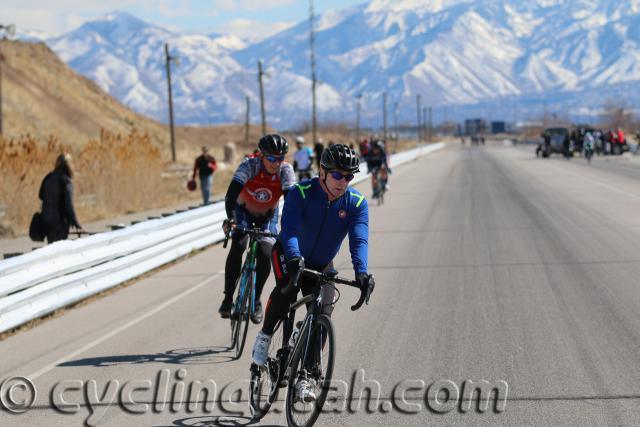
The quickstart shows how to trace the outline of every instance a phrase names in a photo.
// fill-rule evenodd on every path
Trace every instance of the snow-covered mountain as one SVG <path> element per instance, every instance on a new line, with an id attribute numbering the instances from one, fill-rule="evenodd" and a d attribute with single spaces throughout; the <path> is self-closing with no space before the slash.
<path id="1" fill-rule="evenodd" d="M 352 120 L 356 96 L 363 94 L 365 123 L 380 123 L 381 97 L 386 91 L 391 107 L 398 101 L 400 121 L 411 122 L 415 114 L 415 94 L 422 94 L 423 104 L 438 107 L 448 106 L 449 118 L 475 113 L 495 118 L 544 106 L 586 115 L 595 110 L 608 98 L 621 98 L 634 105 L 640 90 L 640 0 L 529 0 L 375 0 L 357 6 L 326 12 L 316 19 L 316 44 L 319 120 Z M 173 69 L 175 114 L 179 123 L 215 123 L 242 120 L 246 96 L 250 96 L 253 119 L 258 119 L 257 61 L 262 59 L 266 68 L 265 89 L 268 122 L 279 127 L 296 126 L 310 117 L 309 25 L 306 21 L 250 46 L 235 37 L 213 34 L 198 36 L 177 34 L 122 12 L 89 22 L 71 33 L 46 41 L 76 70 L 97 82 L 105 90 L 137 111 L 166 122 L 166 81 L 163 46 L 166 41 L 181 63 Z"/>

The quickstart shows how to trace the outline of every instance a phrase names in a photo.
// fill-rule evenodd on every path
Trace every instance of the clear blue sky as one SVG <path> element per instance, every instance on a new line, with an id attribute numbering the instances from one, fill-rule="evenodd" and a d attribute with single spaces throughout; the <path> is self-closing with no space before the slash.
<path id="1" fill-rule="evenodd" d="M 172 29 L 186 32 L 205 33 L 213 32 L 230 33 L 243 37 L 260 37 L 277 31 L 307 18 L 309 5 L 308 0 L 56 0 L 48 2 L 40 0 L 0 0 L 1 4 L 3 24 L 15 23 L 19 30 L 41 31 L 53 35 L 57 35 L 70 31 L 86 21 L 116 10 L 129 12 L 143 19 Z M 329 9 L 338 9 L 348 6 L 367 2 L 367 0 L 314 0 L 316 12 L 323 12 Z"/>

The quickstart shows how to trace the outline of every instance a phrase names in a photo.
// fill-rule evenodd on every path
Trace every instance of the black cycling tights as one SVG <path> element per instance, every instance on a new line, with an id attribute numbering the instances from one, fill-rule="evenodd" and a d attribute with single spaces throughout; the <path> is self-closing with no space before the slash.
<path id="1" fill-rule="evenodd" d="M 236 283 L 241 271 L 243 258 L 242 256 L 248 245 L 249 239 L 248 235 L 235 232 L 232 237 L 232 241 L 226 262 L 225 271 L 225 297 L 232 299 L 235 290 Z M 271 269 L 270 256 L 272 247 L 272 243 L 267 241 L 258 241 L 258 247 L 256 265 L 256 296 L 255 300 L 259 301 L 265 283 L 270 273 Z"/>

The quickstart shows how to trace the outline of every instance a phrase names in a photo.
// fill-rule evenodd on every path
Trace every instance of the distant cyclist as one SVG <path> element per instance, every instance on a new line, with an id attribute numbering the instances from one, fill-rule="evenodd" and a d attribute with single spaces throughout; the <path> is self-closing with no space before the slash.
<path id="1" fill-rule="evenodd" d="M 237 226 L 244 228 L 251 228 L 255 227 L 277 233 L 278 203 L 281 195 L 286 195 L 295 182 L 294 172 L 290 164 L 284 162 L 288 147 L 287 139 L 277 134 L 270 134 L 261 138 L 259 142 L 260 156 L 245 159 L 238 167 L 233 176 L 225 197 L 225 206 L 227 217 L 222 226 L 225 232 Z M 233 305 L 232 301 L 237 279 L 240 274 L 243 253 L 247 247 L 250 236 L 240 232 L 232 232 L 232 242 L 226 262 L 224 299 L 219 309 L 221 317 L 228 318 Z M 256 307 L 251 320 L 255 323 L 261 323 L 263 314 L 260 299 L 262 289 L 270 272 L 270 254 L 275 238 L 261 237 L 259 243 L 256 270 Z"/>
<path id="2" fill-rule="evenodd" d="M 384 142 L 380 140 L 376 140 L 371 145 L 371 150 L 365 158 L 367 165 L 368 172 L 370 172 L 372 176 L 372 188 L 376 189 L 376 180 L 381 179 L 386 191 L 389 190 L 388 180 L 388 176 L 391 172 L 388 163 L 387 156 L 385 150 Z M 378 196 L 375 192 L 372 197 L 376 198 Z"/>
<path id="3" fill-rule="evenodd" d="M 313 155 L 313 151 L 309 148 L 304 146 L 304 139 L 301 135 L 295 138 L 297 150 L 294 154 L 294 159 L 293 166 L 298 175 L 298 180 L 300 181 L 311 178 L 311 171 Z"/>
<path id="4" fill-rule="evenodd" d="M 368 205 L 363 195 L 347 185 L 359 169 L 359 156 L 346 145 L 336 144 L 325 149 L 322 155 L 319 177 L 296 184 L 286 197 L 281 222 L 282 229 L 273 250 L 272 258 L 277 284 L 269 299 L 263 326 L 255 341 L 252 356 L 254 364 L 262 365 L 266 362 L 271 338 L 278 320 L 286 315 L 290 305 L 295 299 L 296 295 L 282 295 L 281 290 L 290 280 L 302 266 L 318 271 L 324 271 L 333 267 L 332 261 L 337 254 L 344 239 L 348 235 L 352 262 L 356 277 L 362 289 L 368 288 L 371 280 L 367 273 L 368 251 Z M 296 386 L 297 400 L 315 400 L 313 379 L 300 381 Z M 330 316 L 333 309 L 334 288 L 327 286 L 322 297 L 329 302 L 324 304 L 324 313 Z M 314 280 L 302 275 L 299 283 L 304 296 L 313 290 Z"/>
<path id="5" fill-rule="evenodd" d="M 590 163 L 594 153 L 595 147 L 595 139 L 591 131 L 585 131 L 583 138 L 583 147 L 584 155 L 588 162 Z"/>

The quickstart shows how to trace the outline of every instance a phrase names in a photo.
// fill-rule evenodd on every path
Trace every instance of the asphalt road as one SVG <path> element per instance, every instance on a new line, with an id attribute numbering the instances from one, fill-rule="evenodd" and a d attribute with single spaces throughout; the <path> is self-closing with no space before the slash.
<path id="1" fill-rule="evenodd" d="M 333 412 L 323 414 L 316 425 L 506 425 L 640 425 L 640 181 L 632 176 L 571 161 L 535 159 L 532 152 L 501 146 L 449 148 L 395 169 L 384 207 L 370 206 L 370 265 L 378 284 L 370 305 L 353 314 L 347 307 L 357 299 L 356 291 L 344 289 L 333 316 L 337 334 L 336 380 L 343 380 L 348 391 L 331 402 Z M 15 375 L 31 377 L 38 393 L 32 408 L 19 416 L 0 411 L 0 425 L 68 426 L 82 424 L 172 426 L 240 425 L 249 423 L 246 397 L 250 348 L 258 327 L 252 327 L 243 359 L 232 362 L 226 349 L 229 327 L 215 314 L 222 295 L 225 251 L 218 245 L 121 290 L 0 342 L 0 381 Z M 463 398 L 469 379 L 503 387 L 484 413 L 477 408 L 474 396 Z M 190 383 L 213 379 L 218 393 L 208 401 L 214 412 L 187 398 Z M 380 400 L 367 411 L 358 397 L 365 381 L 375 390 L 380 385 Z M 343 275 L 352 275 L 346 243 L 336 262 Z M 276 411 L 263 419 L 261 425 L 286 425 L 285 415 Z M 14 400 L 24 400 L 26 391 L 15 387 Z M 130 394 L 136 403 L 118 404 Z M 437 389 L 448 389 L 439 393 L 439 400 L 429 399 Z"/>

